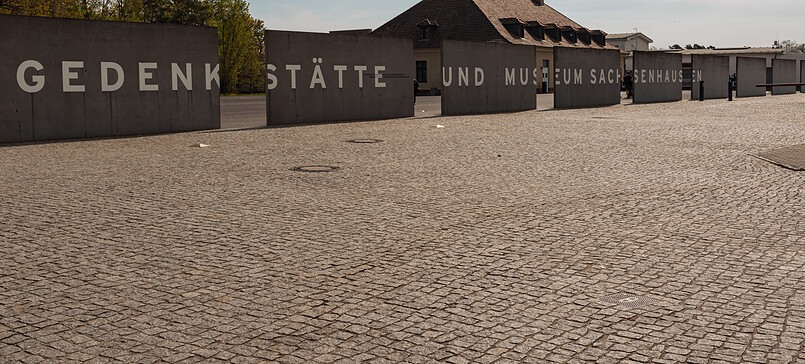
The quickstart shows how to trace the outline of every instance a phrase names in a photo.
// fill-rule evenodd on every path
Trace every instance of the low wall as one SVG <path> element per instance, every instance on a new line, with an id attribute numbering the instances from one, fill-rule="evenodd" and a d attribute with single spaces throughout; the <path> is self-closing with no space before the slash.
<path id="1" fill-rule="evenodd" d="M 453 115 L 479 114 L 533 110 L 537 107 L 536 101 L 537 87 L 541 83 L 542 73 L 536 67 L 536 53 L 534 47 L 474 42 L 444 41 L 441 49 L 442 57 L 442 115 Z"/>
<path id="2" fill-rule="evenodd" d="M 406 117 L 414 116 L 414 77 L 413 44 L 411 40 L 366 36 L 278 31 L 268 30 L 265 34 L 267 73 L 267 122 L 269 126 L 372 120 Z"/>
<path id="3" fill-rule="evenodd" d="M 737 84 L 736 97 L 749 97 L 766 96 L 766 88 L 762 87 L 757 87 L 756 85 L 766 83 L 767 63 L 766 59 L 761 58 L 737 57 L 736 62 L 736 70 Z"/>
<path id="4" fill-rule="evenodd" d="M 157 24 L 147 24 L 0 15 L 0 32 L 4 40 L 0 43 L 0 114 L 0 142 L 22 142 L 94 137 L 106 137 L 212 129 L 220 128 L 220 115 L 217 30 L 213 28 Z"/>
<path id="5" fill-rule="evenodd" d="M 566 48 L 558 47 L 554 49 L 554 85 L 555 89 L 554 102 L 556 108 L 575 108 L 616 105 L 620 103 L 620 83 L 622 77 L 620 63 L 620 51 L 614 50 Z"/>
<path id="6" fill-rule="evenodd" d="M 634 51 L 634 91 L 633 100 L 635 104 L 680 101 L 682 100 L 683 81 L 682 66 L 682 55 L 657 52 L 648 52 Z"/>
<path id="7" fill-rule="evenodd" d="M 692 55 L 692 77 L 691 100 L 700 100 L 700 81 L 704 81 L 704 99 L 727 99 L 729 96 L 729 84 L 730 80 L 729 67 L 729 57 L 718 56 Z"/>

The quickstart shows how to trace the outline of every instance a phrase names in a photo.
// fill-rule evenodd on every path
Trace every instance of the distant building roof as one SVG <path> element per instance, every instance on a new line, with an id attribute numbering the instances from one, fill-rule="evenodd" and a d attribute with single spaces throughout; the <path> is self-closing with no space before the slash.
<path id="1" fill-rule="evenodd" d="M 737 48 L 728 48 L 706 49 L 694 49 L 674 50 L 675 53 L 687 54 L 710 55 L 721 55 L 744 54 L 761 54 L 765 53 L 774 54 L 781 54 L 785 53 L 785 50 L 781 48 L 765 47 L 741 47 Z"/>
<path id="2" fill-rule="evenodd" d="M 612 40 L 628 40 L 629 38 L 638 37 L 643 37 L 647 42 L 651 43 L 655 42 L 650 38 L 644 34 L 640 32 L 633 32 L 631 33 L 611 33 L 607 35 L 607 39 Z"/>
<path id="3" fill-rule="evenodd" d="M 331 34 L 350 35 L 369 35 L 372 31 L 372 29 L 355 29 L 353 30 L 337 30 L 328 32 Z"/>
<path id="4" fill-rule="evenodd" d="M 408 38 L 415 40 L 415 48 L 439 48 L 443 40 L 459 40 L 485 42 L 492 42 L 552 47 L 556 46 L 617 49 L 610 45 L 599 46 L 591 37 L 605 37 L 607 33 L 597 30 L 588 30 L 548 5 L 540 5 L 541 1 L 529 0 L 422 0 L 414 6 L 375 30 L 371 35 Z M 544 40 L 539 38 L 529 30 L 548 28 L 573 33 L 572 40 L 560 35 L 556 40 L 546 36 Z M 425 20 L 435 30 L 425 39 L 421 39 L 420 28 Z M 521 36 L 506 29 L 513 26 L 526 29 Z"/>

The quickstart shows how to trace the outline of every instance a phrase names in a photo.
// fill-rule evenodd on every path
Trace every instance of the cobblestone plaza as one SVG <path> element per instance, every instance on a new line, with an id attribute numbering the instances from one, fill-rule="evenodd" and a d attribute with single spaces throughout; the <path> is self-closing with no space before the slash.
<path id="1" fill-rule="evenodd" d="M 410 119 L 272 129 L 202 132 L 136 138 L 4 146 L 0 152 L 0 362 L 152 363 L 157 362 L 410 363 L 584 363 L 782 363 L 805 361 L 805 173 L 787 170 L 752 156 L 773 149 L 805 144 L 805 95 L 798 95 L 737 100 L 618 106 L 596 109 L 538 111 L 498 115 Z M 306 173 L 291 170 L 306 165 L 338 166 L 332 173 Z M 354 139 L 380 139 L 381 143 L 347 143 Z"/>

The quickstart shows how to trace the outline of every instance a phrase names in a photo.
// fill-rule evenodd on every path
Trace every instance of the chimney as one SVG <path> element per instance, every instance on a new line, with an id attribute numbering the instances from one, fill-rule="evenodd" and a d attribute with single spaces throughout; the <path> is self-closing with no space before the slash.
<path id="1" fill-rule="evenodd" d="M 539 6 L 543 6 L 544 4 L 544 0 L 532 0 L 535 5 Z"/>

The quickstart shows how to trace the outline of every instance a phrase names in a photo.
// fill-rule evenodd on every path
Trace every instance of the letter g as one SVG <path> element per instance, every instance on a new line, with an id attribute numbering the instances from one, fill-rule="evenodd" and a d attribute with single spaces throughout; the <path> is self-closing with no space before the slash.
<path id="1" fill-rule="evenodd" d="M 41 75 L 35 75 L 32 77 L 33 85 L 26 82 L 25 78 L 25 74 L 28 69 L 33 68 L 37 71 L 42 71 L 44 68 L 40 62 L 33 60 L 29 60 L 22 62 L 17 71 L 17 81 L 20 88 L 27 93 L 37 93 L 43 89 L 45 82 L 45 76 Z"/>

